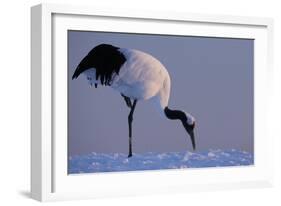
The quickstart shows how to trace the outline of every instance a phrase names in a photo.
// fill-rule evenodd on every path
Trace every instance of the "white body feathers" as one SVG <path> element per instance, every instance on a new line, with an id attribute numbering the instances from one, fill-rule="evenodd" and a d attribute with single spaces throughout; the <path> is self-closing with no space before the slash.
<path id="1" fill-rule="evenodd" d="M 143 100 L 148 100 L 155 96 L 155 100 L 160 106 L 162 111 L 168 104 L 170 93 L 170 78 L 168 72 L 161 62 L 152 56 L 148 54 L 141 51 L 129 49 L 122 48 L 118 50 L 123 53 L 127 60 L 122 66 L 119 71 L 119 75 L 115 74 L 113 76 L 111 84 L 111 87 L 126 96 L 132 99 Z M 85 75 L 86 75 L 90 84 L 100 84 L 100 81 L 95 78 L 95 68 L 85 71 Z"/>
<path id="2" fill-rule="evenodd" d="M 170 95 L 170 91 L 171 83 L 169 73 L 161 62 L 149 54 L 138 50 L 120 48 L 119 51 L 123 53 L 126 58 L 125 62 L 120 69 L 119 75 L 115 74 L 113 76 L 112 81 L 110 86 L 114 89 L 126 96 L 132 99 L 141 100 L 145 100 L 152 99 L 153 103 L 161 114 L 164 115 L 164 110 L 168 105 Z M 88 80 L 91 85 L 96 84 L 101 84 L 99 79 L 96 81 L 96 72 L 94 68 L 84 71 L 84 73 Z M 195 118 L 187 112 L 186 114 L 187 118 L 187 122 L 191 125 L 195 122 Z"/>

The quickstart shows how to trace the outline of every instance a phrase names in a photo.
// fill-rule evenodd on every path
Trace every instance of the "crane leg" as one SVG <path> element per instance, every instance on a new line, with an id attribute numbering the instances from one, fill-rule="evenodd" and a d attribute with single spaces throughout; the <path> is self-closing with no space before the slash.
<path id="1" fill-rule="evenodd" d="M 121 93 L 121 95 L 124 99 L 126 103 L 126 105 L 130 108 L 132 108 L 132 104 L 130 98 L 126 96 Z"/>
<path id="2" fill-rule="evenodd" d="M 133 115 L 137 101 L 138 100 L 134 100 L 133 103 L 132 108 L 131 106 L 131 110 L 128 116 L 129 133 L 129 151 L 128 158 L 132 156 L 132 129 Z"/>

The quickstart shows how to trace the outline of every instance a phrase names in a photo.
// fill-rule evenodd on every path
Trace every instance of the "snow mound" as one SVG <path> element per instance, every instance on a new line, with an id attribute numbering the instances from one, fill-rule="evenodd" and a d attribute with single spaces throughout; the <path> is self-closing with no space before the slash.
<path id="1" fill-rule="evenodd" d="M 214 167 L 237 166 L 242 166 L 253 165 L 253 155 L 247 152 L 233 149 L 229 150 L 221 150 L 210 150 L 203 152 L 198 152 L 194 153 L 189 151 L 185 152 L 168 152 L 164 153 L 150 152 L 139 154 L 134 153 L 131 158 L 127 158 L 127 154 L 119 153 L 95 153 L 95 152 L 85 155 L 80 155 L 70 156 L 68 160 L 68 173 L 71 174 L 87 173 L 106 172 L 128 171 L 145 170 L 173 169 L 186 168 L 197 168 Z"/>

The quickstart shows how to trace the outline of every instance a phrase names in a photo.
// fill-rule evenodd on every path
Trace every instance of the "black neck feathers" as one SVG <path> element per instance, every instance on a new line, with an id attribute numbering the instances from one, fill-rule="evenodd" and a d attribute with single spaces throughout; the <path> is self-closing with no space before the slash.
<path id="1" fill-rule="evenodd" d="M 126 60 L 125 56 L 119 51 L 119 47 L 117 47 L 107 44 L 100 44 L 92 49 L 82 60 L 77 67 L 72 77 L 72 79 L 76 78 L 82 73 L 88 69 L 93 68 L 97 69 L 96 70 L 96 80 L 100 79 L 101 84 L 104 85 L 110 85 L 114 73 L 119 74 L 120 69 Z"/>
<path id="2" fill-rule="evenodd" d="M 179 110 L 172 110 L 167 107 L 165 107 L 164 111 L 167 118 L 173 120 L 177 120 L 177 119 L 182 121 L 183 122 L 187 122 L 187 117 L 185 113 Z"/>

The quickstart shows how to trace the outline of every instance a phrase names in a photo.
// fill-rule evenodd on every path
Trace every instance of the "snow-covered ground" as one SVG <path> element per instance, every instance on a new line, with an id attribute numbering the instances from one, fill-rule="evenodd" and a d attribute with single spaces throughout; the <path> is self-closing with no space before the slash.
<path id="1" fill-rule="evenodd" d="M 87 173 L 104 172 L 129 171 L 144 170 L 172 169 L 181 168 L 196 168 L 230 166 L 253 165 L 254 162 L 252 154 L 247 152 L 233 149 L 231 150 L 221 150 L 210 150 L 203 152 L 170 152 L 162 153 L 150 152 L 139 154 L 134 153 L 131 158 L 127 158 L 127 154 L 119 153 L 92 153 L 85 155 L 78 155 L 69 157 L 69 166 L 68 170 L 69 174 Z"/>

